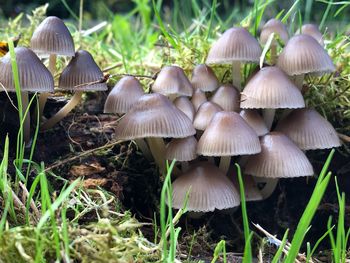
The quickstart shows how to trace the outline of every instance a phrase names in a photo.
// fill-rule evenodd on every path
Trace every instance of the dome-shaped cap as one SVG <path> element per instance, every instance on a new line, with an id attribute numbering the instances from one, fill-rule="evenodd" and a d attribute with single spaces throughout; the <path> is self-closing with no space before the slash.
<path id="1" fill-rule="evenodd" d="M 300 91 L 282 70 L 277 67 L 270 66 L 272 67 L 264 67 L 257 73 L 251 79 L 246 85 L 242 93 L 242 101 L 240 106 L 245 109 L 254 108 L 267 108 L 271 109 L 286 108 L 300 108 L 305 107 L 304 99 Z"/>
<path id="2" fill-rule="evenodd" d="M 210 101 L 215 103 L 221 107 L 226 111 L 232 111 L 239 112 L 240 108 L 240 92 L 233 86 L 229 84 L 225 84 L 218 88 L 215 93 L 210 100 Z"/>
<path id="3" fill-rule="evenodd" d="M 277 19 L 271 19 L 267 21 L 267 22 L 263 27 L 261 31 L 260 38 L 261 43 L 264 44 L 266 43 L 270 35 L 273 33 L 277 36 L 285 43 L 287 43 L 289 37 L 288 32 L 285 25 L 280 21 Z"/>
<path id="4" fill-rule="evenodd" d="M 131 76 L 125 76 L 118 81 L 109 94 L 106 100 L 104 107 L 104 113 L 125 113 L 130 110 L 130 109 L 136 102 L 144 93 L 143 89 L 139 81 L 135 77 Z"/>
<path id="5" fill-rule="evenodd" d="M 297 34 L 303 34 L 308 35 L 312 37 L 322 46 L 324 46 L 324 42 L 322 33 L 319 30 L 318 26 L 317 26 L 313 24 L 306 24 L 301 27 L 301 31 L 299 30 L 298 29 Z"/>
<path id="6" fill-rule="evenodd" d="M 267 134 L 269 131 L 263 119 L 260 115 L 256 110 L 252 110 L 246 109 L 247 110 L 242 110 L 240 113 L 241 117 L 247 122 L 250 127 L 252 127 L 259 137 L 260 136 Z"/>
<path id="7" fill-rule="evenodd" d="M 124 140 L 151 137 L 166 137 L 181 138 L 190 136 L 195 134 L 196 132 L 190 120 L 183 112 L 178 109 L 163 95 L 156 93 L 152 94 L 147 94 L 142 96 L 129 111 L 123 117 L 118 124 L 115 131 L 117 139 Z"/>
<path id="8" fill-rule="evenodd" d="M 239 193 L 232 183 L 220 169 L 210 163 L 204 162 L 200 162 L 193 165 L 173 182 L 173 200 L 172 204 L 173 208 L 178 209 L 183 207 L 188 192 L 187 211 L 204 212 L 208 212 L 217 209 L 226 209 L 239 206 L 240 202 Z"/>
<path id="9" fill-rule="evenodd" d="M 185 96 L 180 96 L 175 99 L 173 103 L 174 103 L 175 106 L 184 113 L 185 113 L 188 118 L 192 121 L 193 121 L 195 113 L 195 110 L 193 105 L 189 99 Z"/>
<path id="10" fill-rule="evenodd" d="M 232 112 L 226 112 L 222 111 L 215 114 L 211 121 L 198 142 L 197 153 L 206 156 L 230 156 L 250 154 L 254 154 L 260 152 L 261 150 L 259 139 L 256 133 L 243 119 L 238 113 Z"/>
<path id="11" fill-rule="evenodd" d="M 197 111 L 201 104 L 207 101 L 206 95 L 205 94 L 202 90 L 198 89 L 194 89 L 194 92 L 192 96 L 191 101 L 196 111 Z"/>
<path id="12" fill-rule="evenodd" d="M 326 73 L 333 72 L 335 68 L 331 59 L 324 48 L 312 37 L 304 34 L 300 34 L 292 37 L 284 48 L 279 57 L 277 62 L 277 66 L 279 67 L 289 75 L 298 75 L 310 73 Z"/>
<path id="13" fill-rule="evenodd" d="M 32 50 L 24 47 L 17 47 L 14 49 L 16 56 L 16 60 L 18 69 L 19 79 L 21 91 L 38 92 L 54 92 L 54 81 L 52 76 L 49 71 Z M 0 83 L 4 86 L 7 91 L 15 91 L 15 87 L 13 77 L 10 52 L 0 59 Z"/>
<path id="14" fill-rule="evenodd" d="M 182 68 L 175 66 L 166 66 L 161 69 L 152 87 L 152 91 L 168 96 L 192 96 L 193 90 L 192 86 L 190 82 L 186 76 Z"/>
<path id="15" fill-rule="evenodd" d="M 72 37 L 68 29 L 62 20 L 54 16 L 50 16 L 43 20 L 41 24 L 35 30 L 31 39 L 31 47 L 36 53 L 41 54 L 52 54 L 68 56 L 74 56 L 75 51 L 74 44 Z"/>
<path id="16" fill-rule="evenodd" d="M 169 160 L 174 160 L 174 159 L 181 162 L 185 161 L 189 161 L 193 160 L 197 158 L 196 149 L 197 145 L 197 141 L 195 137 L 193 136 L 189 136 L 191 137 L 181 138 L 175 138 L 170 141 L 166 148 L 166 159 Z"/>
<path id="17" fill-rule="evenodd" d="M 218 105 L 212 102 L 204 102 L 199 108 L 195 116 L 193 123 L 195 129 L 204 131 L 205 130 L 215 114 L 219 112 L 224 110 Z"/>
<path id="18" fill-rule="evenodd" d="M 248 174 L 259 177 L 274 178 L 285 178 L 305 176 L 311 176 L 314 174 L 312 166 L 304 153 L 298 147 L 298 146 L 285 135 L 279 132 L 272 132 L 260 138 L 261 144 L 261 152 L 255 155 L 249 156 L 245 168 L 245 174 Z"/>
<path id="19" fill-rule="evenodd" d="M 228 64 L 234 61 L 247 62 L 258 62 L 262 51 L 260 46 L 258 42 L 246 29 L 238 27 L 233 27 L 224 32 L 224 33 L 212 46 L 208 54 L 206 62 L 208 64 Z"/>
<path id="20" fill-rule="evenodd" d="M 194 89 L 199 89 L 205 92 L 210 92 L 216 90 L 219 86 L 219 82 L 213 70 L 208 66 L 204 64 L 199 64 L 193 69 L 191 82 Z"/>
<path id="21" fill-rule="evenodd" d="M 80 50 L 75 53 L 75 55 L 61 74 L 59 80 L 59 88 L 68 90 L 77 91 L 104 91 L 108 89 L 106 83 L 97 83 L 104 78 L 103 73 L 94 60 L 90 53 L 84 50 Z"/>
<path id="22" fill-rule="evenodd" d="M 298 145 L 302 150 L 323 149 L 338 147 L 341 145 L 337 133 L 331 124 L 319 114 L 316 110 L 304 108 L 305 109 L 300 109 L 294 110 L 290 113 L 283 119 L 277 124 L 276 130 L 284 133 Z"/>

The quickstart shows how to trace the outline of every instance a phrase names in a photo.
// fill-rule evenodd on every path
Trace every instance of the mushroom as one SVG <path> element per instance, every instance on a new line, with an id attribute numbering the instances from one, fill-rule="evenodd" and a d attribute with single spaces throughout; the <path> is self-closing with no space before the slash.
<path id="1" fill-rule="evenodd" d="M 261 52 L 261 48 L 258 42 L 246 29 L 238 27 L 233 27 L 224 32 L 224 33 L 212 46 L 208 54 L 206 61 L 207 64 L 232 64 L 232 68 L 233 86 L 234 86 L 241 90 L 241 63 L 246 62 L 258 62 L 260 58 Z"/>
<path id="2" fill-rule="evenodd" d="M 313 24 L 306 24 L 301 27 L 301 31 L 300 29 L 295 33 L 298 34 L 302 34 L 309 35 L 315 39 L 323 48 L 324 44 L 323 36 L 318 27 L 319 26 L 317 26 Z"/>
<path id="3" fill-rule="evenodd" d="M 173 103 L 174 103 L 175 106 L 184 113 L 185 113 L 188 118 L 192 121 L 193 121 L 195 113 L 195 110 L 193 105 L 189 99 L 185 96 L 180 96 L 175 99 Z"/>
<path id="4" fill-rule="evenodd" d="M 196 112 L 201 105 L 201 104 L 207 101 L 206 95 L 205 94 L 202 90 L 198 89 L 194 89 L 193 95 L 192 96 L 191 101 L 195 109 Z"/>
<path id="5" fill-rule="evenodd" d="M 258 201 L 263 200 L 263 197 L 254 180 L 252 176 L 247 174 L 247 175 L 242 176 L 242 177 L 244 184 L 244 189 L 245 197 L 246 201 Z M 234 185 L 236 189 L 240 189 L 239 181 L 235 171 L 237 169 L 232 169 L 234 170 L 233 173 L 234 174 L 233 179 L 233 185 Z"/>
<path id="6" fill-rule="evenodd" d="M 54 80 L 49 70 L 44 65 L 32 50 L 24 47 L 16 47 L 14 50 L 16 62 L 18 70 L 19 79 L 19 83 L 21 91 L 22 113 L 24 118 L 23 129 L 23 137 L 27 146 L 30 142 L 30 115 L 29 113 L 25 116 L 28 106 L 28 92 L 53 92 L 54 88 Z M 13 76 L 10 53 L 7 53 L 4 57 L 0 59 L 0 82 L 2 87 L 6 89 L 6 91 L 15 92 L 15 86 Z"/>
<path id="7" fill-rule="evenodd" d="M 98 67 L 90 53 L 84 50 L 80 50 L 75 53 L 75 55 L 64 70 L 60 76 L 59 81 L 59 88 L 66 90 L 71 90 L 75 92 L 73 96 L 69 102 L 52 117 L 42 124 L 42 130 L 46 130 L 51 128 L 60 121 L 80 102 L 82 95 L 84 91 L 103 91 L 107 90 L 107 84 L 101 81 L 103 78 L 103 74 L 99 67 Z"/>
<path id="8" fill-rule="evenodd" d="M 219 87 L 219 82 L 213 70 L 208 66 L 204 64 L 199 64 L 193 69 L 191 83 L 194 89 L 199 89 L 203 91 L 204 92 L 211 92 L 215 90 Z"/>
<path id="9" fill-rule="evenodd" d="M 193 123 L 195 129 L 200 130 L 198 131 L 203 131 L 205 130 L 215 114 L 218 112 L 223 111 L 223 110 L 220 106 L 215 103 L 211 102 L 204 102 L 199 108 L 196 114 L 195 115 Z"/>
<path id="10" fill-rule="evenodd" d="M 232 111 L 239 112 L 240 108 L 240 92 L 233 86 L 229 84 L 225 84 L 218 88 L 215 93 L 211 98 L 210 101 L 215 103 L 221 107 L 226 111 Z"/>
<path id="11" fill-rule="evenodd" d="M 193 136 L 188 136 L 190 137 L 180 138 L 175 138 L 170 141 L 166 147 L 166 150 L 165 155 L 167 160 L 175 160 L 181 162 L 182 170 L 183 171 L 185 171 L 188 167 L 188 163 L 186 162 L 193 160 L 197 158 L 196 149 L 197 145 L 197 141 L 195 137 Z"/>
<path id="12" fill-rule="evenodd" d="M 269 131 L 264 121 L 260 115 L 256 110 L 252 109 L 244 109 L 246 110 L 241 110 L 240 114 L 241 116 L 248 124 L 250 126 L 254 129 L 258 136 L 261 136 L 267 134 Z"/>

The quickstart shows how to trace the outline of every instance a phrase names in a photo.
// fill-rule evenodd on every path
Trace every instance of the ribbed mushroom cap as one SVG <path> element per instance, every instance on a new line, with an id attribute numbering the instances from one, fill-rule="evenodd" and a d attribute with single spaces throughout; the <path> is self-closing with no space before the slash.
<path id="1" fill-rule="evenodd" d="M 144 93 L 143 89 L 139 81 L 135 77 L 131 76 L 125 76 L 119 80 L 109 94 L 106 100 L 104 107 L 104 113 L 125 113 L 130 110 L 130 109 L 136 102 Z"/>
<path id="2" fill-rule="evenodd" d="M 195 129 L 204 131 L 205 130 L 215 114 L 219 112 L 224 110 L 218 105 L 212 102 L 204 102 L 199 108 L 196 114 L 195 115 L 193 123 Z"/>
<path id="3" fill-rule="evenodd" d="M 287 43 L 289 37 L 288 32 L 285 26 L 282 22 L 277 19 L 271 19 L 267 21 L 267 22 L 263 27 L 261 31 L 260 38 L 261 43 L 264 44 L 266 43 L 270 35 L 273 33 L 277 36 L 285 43 Z"/>
<path id="4" fill-rule="evenodd" d="M 305 176 L 310 176 L 314 174 L 312 166 L 304 153 L 298 147 L 298 146 L 285 135 L 279 132 L 271 132 L 260 138 L 261 146 L 261 152 L 255 155 L 249 156 L 245 168 L 245 174 L 248 174 L 259 177 L 274 178 L 287 178 Z"/>
<path id="5" fill-rule="evenodd" d="M 192 96 L 191 101 L 196 111 L 197 111 L 201 104 L 207 101 L 206 95 L 205 94 L 202 90 L 198 89 L 194 89 L 194 92 Z"/>
<path id="6" fill-rule="evenodd" d="M 240 205 L 240 200 L 239 193 L 232 183 L 221 170 L 212 164 L 205 162 L 200 162 L 193 165 L 173 182 L 173 208 L 178 209 L 183 207 L 188 192 L 188 200 L 187 207 L 188 211 L 203 212 L 208 212 L 217 209 L 221 210 L 235 207 Z"/>
<path id="7" fill-rule="evenodd" d="M 97 83 L 104 78 L 103 73 L 94 60 L 90 53 L 84 50 L 79 50 L 71 60 L 60 76 L 59 81 L 59 88 L 68 90 L 77 91 L 104 91 L 108 89 L 106 83 Z"/>
<path id="8" fill-rule="evenodd" d="M 208 54 L 206 62 L 208 64 L 228 64 L 234 61 L 247 62 L 258 62 L 262 51 L 260 46 L 258 42 L 246 29 L 238 27 L 233 27 L 224 32 L 224 33 L 212 46 Z"/>
<path id="9" fill-rule="evenodd" d="M 261 149 L 258 137 L 256 133 L 244 120 L 238 113 L 232 112 L 226 112 L 222 111 L 215 114 L 199 141 L 197 147 L 197 153 L 206 156 L 231 156 L 260 153 Z"/>
<path id="10" fill-rule="evenodd" d="M 258 136 L 261 136 L 267 134 L 269 131 L 263 119 L 260 115 L 256 110 L 252 110 L 246 109 L 247 110 L 242 110 L 240 113 L 241 117 L 248 123 L 248 125 L 254 129 Z"/>
<path id="11" fill-rule="evenodd" d="M 62 20 L 54 16 L 50 16 L 43 20 L 41 24 L 35 30 L 31 39 L 31 47 L 36 53 L 41 54 L 52 54 L 68 56 L 74 56 L 75 51 L 74 44 L 72 37 L 68 29 Z"/>
<path id="12" fill-rule="evenodd" d="M 258 201 L 263 200 L 263 197 L 256 184 L 254 180 L 251 175 L 246 174 L 241 178 L 243 179 L 245 195 L 246 201 Z M 230 175 L 233 174 L 233 183 L 236 189 L 240 189 L 238 177 L 236 174 L 236 171 L 231 172 L 230 170 L 229 173 Z"/>
<path id="13" fill-rule="evenodd" d="M 191 82 L 194 89 L 199 89 L 205 92 L 210 92 L 216 90 L 219 86 L 219 82 L 213 70 L 208 66 L 204 64 L 199 64 L 193 69 Z"/>
<path id="14" fill-rule="evenodd" d="M 263 67 L 246 85 L 242 93 L 242 97 L 241 108 L 247 109 L 252 108 L 267 108 L 271 109 L 286 108 L 300 108 L 305 107 L 304 99 L 300 91 L 282 70 L 277 67 Z"/>
<path id="15" fill-rule="evenodd" d="M 319 114 L 316 110 L 304 108 L 305 109 L 300 109 L 294 110 L 290 113 L 283 119 L 277 124 L 276 130 L 284 133 L 298 145 L 302 150 L 323 149 L 338 147 L 341 145 L 337 133 L 331 124 Z"/>
<path id="16" fill-rule="evenodd" d="M 38 92 L 54 92 L 54 81 L 52 76 L 49 71 L 32 50 L 24 47 L 17 47 L 14 49 L 16 56 L 16 60 L 18 69 L 19 79 L 21 91 Z M 0 59 L 0 82 L 4 87 L 7 91 L 14 92 L 15 88 L 13 77 L 11 61 L 10 53 L 8 52 L 5 56 Z M 0 91 L 3 91 L 3 88 L 0 84 Z"/>
<path id="17" fill-rule="evenodd" d="M 176 107 L 184 113 L 185 113 L 188 118 L 192 121 L 193 121 L 195 113 L 195 110 L 193 105 L 189 99 L 185 96 L 180 96 L 182 97 L 177 97 L 173 102 Z"/>
<path id="18" fill-rule="evenodd" d="M 161 69 L 152 87 L 152 91 L 155 92 L 160 93 L 167 96 L 173 95 L 180 96 L 192 96 L 193 92 L 193 89 L 191 84 L 184 72 L 183 69 L 177 66 L 166 66 Z"/>
<path id="19" fill-rule="evenodd" d="M 333 72 L 335 68 L 331 59 L 326 51 L 313 37 L 304 34 L 300 34 L 292 37 L 284 48 L 279 57 L 277 62 L 277 66 L 279 67 L 289 75 L 298 75 L 310 73 L 326 73 Z"/>
<path id="20" fill-rule="evenodd" d="M 176 159 L 176 160 L 181 162 L 184 161 L 189 161 L 193 160 L 197 158 L 196 149 L 197 145 L 197 141 L 195 137 L 193 136 L 189 136 L 191 137 L 172 139 L 166 148 L 166 159 L 168 160 L 172 160 Z"/>
<path id="21" fill-rule="evenodd" d="M 239 112 L 240 108 L 240 92 L 233 86 L 229 84 L 225 84 L 218 88 L 215 93 L 210 100 L 212 102 L 216 103 L 226 111 L 232 111 Z"/>
<path id="22" fill-rule="evenodd" d="M 147 94 L 142 96 L 129 111 L 124 116 L 118 124 L 115 131 L 117 139 L 124 140 L 151 137 L 165 137 L 182 138 L 194 135 L 196 132 L 189 118 L 172 104 L 164 95 L 157 93 L 152 94 Z"/>
<path id="23" fill-rule="evenodd" d="M 324 46 L 324 42 L 322 33 L 319 30 L 318 26 L 317 26 L 313 24 L 306 24 L 301 27 L 301 33 L 299 29 L 297 32 L 297 34 L 303 34 L 308 35 L 312 37 L 322 46 Z"/>

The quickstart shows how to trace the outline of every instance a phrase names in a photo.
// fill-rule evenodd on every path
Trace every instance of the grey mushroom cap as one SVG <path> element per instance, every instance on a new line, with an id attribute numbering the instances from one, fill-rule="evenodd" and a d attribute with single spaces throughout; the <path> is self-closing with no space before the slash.
<path id="1" fill-rule="evenodd" d="M 266 43 L 270 35 L 273 33 L 279 37 L 284 43 L 287 43 L 289 37 L 288 32 L 285 25 L 280 21 L 277 19 L 273 19 L 275 18 L 268 20 L 261 30 L 260 39 L 261 43 L 264 44 Z"/>
<path id="2" fill-rule="evenodd" d="M 175 138 L 171 140 L 168 144 L 166 148 L 166 159 L 169 160 L 174 160 L 182 162 L 185 161 L 189 161 L 193 160 L 197 158 L 196 150 L 197 142 L 196 138 L 193 136 L 189 136 L 191 137 L 179 138 Z"/>
<path id="3" fill-rule="evenodd" d="M 219 86 L 219 81 L 216 76 L 213 70 L 208 66 L 204 64 L 199 64 L 193 69 L 191 82 L 194 89 L 199 89 L 205 92 L 210 92 L 216 90 Z"/>
<path id="4" fill-rule="evenodd" d="M 49 16 L 43 20 L 41 24 L 35 30 L 31 39 L 31 47 L 34 51 L 40 55 L 49 54 L 53 54 L 67 56 L 74 56 L 75 51 L 73 39 L 68 29 L 65 25 L 63 21 L 57 17 L 53 16 Z"/>
<path id="5" fill-rule="evenodd" d="M 215 93 L 211 98 L 210 101 L 215 103 L 221 107 L 226 111 L 232 111 L 239 112 L 240 108 L 240 93 L 237 88 L 230 84 L 224 84 L 217 89 Z"/>
<path id="6" fill-rule="evenodd" d="M 44 65 L 33 51 L 28 48 L 24 47 L 17 47 L 14 49 L 16 56 L 16 60 L 18 69 L 19 79 L 21 91 L 34 92 L 54 92 L 54 81 L 52 76 L 48 69 Z M 15 88 L 13 77 L 10 52 L 0 59 L 0 82 L 4 87 L 7 91 L 14 92 Z"/>
<path id="7" fill-rule="evenodd" d="M 321 46 L 324 46 L 324 43 L 323 36 L 318 27 L 314 24 L 305 24 L 301 27 L 301 31 L 300 29 L 295 33 L 298 34 L 304 34 L 309 35 L 317 40 Z"/>

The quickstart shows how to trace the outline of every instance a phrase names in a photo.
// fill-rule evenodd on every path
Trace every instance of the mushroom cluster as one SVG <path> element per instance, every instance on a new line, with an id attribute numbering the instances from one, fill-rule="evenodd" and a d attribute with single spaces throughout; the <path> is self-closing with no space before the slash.
<path id="1" fill-rule="evenodd" d="M 226 31 L 211 47 L 205 64 L 201 64 L 194 67 L 191 80 L 187 78 L 183 69 L 173 65 L 166 66 L 160 70 L 152 86 L 152 94 L 144 94 L 140 82 L 134 77 L 123 77 L 110 92 L 105 105 L 105 112 L 123 115 L 115 130 L 116 138 L 123 140 L 134 140 L 148 159 L 153 157 L 162 174 L 165 170 L 167 160 L 176 160 L 178 164 L 173 172 L 173 208 L 182 208 L 188 193 L 188 211 L 204 212 L 235 207 L 240 204 L 237 188 L 237 179 L 233 175 L 231 158 L 235 156 L 243 168 L 247 200 L 260 200 L 269 196 L 276 185 L 278 178 L 289 178 L 314 175 L 313 168 L 304 151 L 309 150 L 331 148 L 340 146 L 340 141 L 335 130 L 330 123 L 314 110 L 306 107 L 303 96 L 304 74 L 322 74 L 334 71 L 334 66 L 331 59 L 322 45 L 324 43 L 319 34 L 314 33 L 314 27 L 306 25 L 290 39 L 286 27 L 279 20 L 271 19 L 261 30 L 260 43 L 244 28 L 234 27 Z M 260 59 L 262 51 L 260 44 L 270 44 L 270 63 L 256 71 L 244 81 L 241 70 L 241 63 L 257 63 Z M 220 82 L 209 64 L 232 64 L 232 84 Z M 265 186 L 262 190 L 257 188 L 257 182 L 264 182 Z M 274 118 L 276 111 L 281 111 L 277 115 L 279 119 Z"/>

